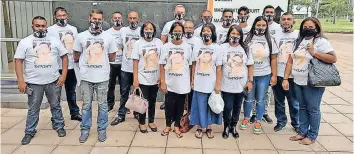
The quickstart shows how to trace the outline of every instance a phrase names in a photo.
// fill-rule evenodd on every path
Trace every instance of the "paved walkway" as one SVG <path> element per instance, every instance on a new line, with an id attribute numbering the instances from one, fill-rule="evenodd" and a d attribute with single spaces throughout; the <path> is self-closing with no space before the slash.
<path id="1" fill-rule="evenodd" d="M 94 104 L 93 111 L 93 126 L 91 131 L 91 135 L 85 144 L 80 144 L 78 140 L 80 133 L 80 127 L 79 122 L 71 121 L 69 115 L 69 111 L 66 102 L 62 102 L 64 113 L 67 132 L 67 136 L 63 138 L 59 138 L 54 130 L 51 129 L 50 116 L 50 110 L 46 109 L 41 111 L 37 134 L 30 145 L 22 146 L 20 142 L 24 134 L 25 121 L 27 110 L 2 108 L 1 111 L 1 154 L 64 154 L 126 154 L 225 154 L 249 154 L 253 153 L 262 154 L 293 154 L 297 153 L 302 154 L 338 154 L 353 153 L 353 56 L 352 35 L 332 34 L 328 34 L 330 41 L 335 47 L 338 58 L 338 69 L 340 70 L 342 79 L 342 85 L 338 87 L 327 88 L 323 100 L 321 108 L 322 114 L 322 118 L 318 140 L 313 145 L 305 146 L 298 143 L 289 141 L 289 137 L 295 134 L 292 130 L 289 123 L 287 127 L 276 134 L 273 130 L 274 124 L 263 124 L 264 130 L 264 134 L 258 135 L 253 134 L 251 129 L 243 131 L 239 130 L 240 138 L 236 140 L 231 137 L 225 140 L 221 137 L 222 127 L 213 127 L 216 134 L 214 139 L 203 138 L 201 140 L 194 137 L 195 128 L 181 139 L 177 139 L 173 132 L 167 137 L 162 137 L 160 133 L 164 126 L 164 112 L 158 109 L 156 115 L 157 118 L 156 123 L 159 127 L 159 132 L 155 133 L 141 134 L 138 130 L 138 125 L 136 120 L 134 120 L 130 114 L 126 122 L 114 127 L 108 126 L 108 139 L 103 144 L 97 141 L 96 125 L 97 115 L 97 104 Z M 270 114 L 275 121 L 274 106 L 270 106 Z M 112 119 L 117 109 L 117 105 L 114 111 L 108 115 Z M 80 106 L 83 102 L 79 102 Z"/>

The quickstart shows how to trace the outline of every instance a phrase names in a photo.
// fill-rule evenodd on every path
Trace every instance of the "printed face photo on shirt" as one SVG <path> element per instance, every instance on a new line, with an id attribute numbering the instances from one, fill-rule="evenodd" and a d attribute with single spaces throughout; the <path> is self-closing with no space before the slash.
<path id="1" fill-rule="evenodd" d="M 70 31 L 65 32 L 60 33 L 59 32 L 60 40 L 63 44 L 66 49 L 68 50 L 69 54 L 72 54 L 73 51 L 72 50 L 74 44 L 74 40 L 73 33 Z"/>
<path id="2" fill-rule="evenodd" d="M 184 52 L 180 51 L 174 51 L 176 52 L 170 51 L 169 50 L 168 63 L 168 71 L 170 72 L 177 73 L 181 73 L 183 72 L 184 64 Z"/>
<path id="3" fill-rule="evenodd" d="M 130 59 L 131 57 L 132 52 L 134 43 L 140 38 L 128 37 L 127 37 L 125 38 L 126 44 L 127 49 L 125 55 L 127 59 Z"/>
<path id="4" fill-rule="evenodd" d="M 202 73 L 210 73 L 212 70 L 212 60 L 213 52 L 211 51 L 204 51 L 204 52 L 200 50 L 198 54 L 197 60 L 196 63 L 196 71 Z"/>
<path id="5" fill-rule="evenodd" d="M 51 55 L 52 57 L 51 48 L 51 43 L 49 42 L 33 42 L 33 50 L 36 57 L 35 62 L 36 65 L 46 65 L 51 64 L 52 60 Z"/>
<path id="6" fill-rule="evenodd" d="M 304 68 L 305 65 L 307 65 L 306 55 L 307 51 L 307 48 L 305 47 L 298 47 L 298 48 L 294 53 L 294 57 L 293 68 L 297 69 L 301 69 Z"/>
<path id="7" fill-rule="evenodd" d="M 122 56 L 123 53 L 121 45 L 119 43 L 115 44 L 117 45 L 118 51 L 116 53 L 117 58 L 118 57 Z M 118 40 L 119 38 L 120 37 L 116 37 L 115 40 Z"/>
<path id="8" fill-rule="evenodd" d="M 266 43 L 264 42 L 252 42 L 251 47 L 250 45 L 251 52 L 252 50 L 253 57 L 255 61 L 263 61 L 266 57 L 265 51 L 265 47 Z"/>
<path id="9" fill-rule="evenodd" d="M 86 48 L 87 63 L 90 65 L 103 65 L 104 60 L 104 56 L 107 56 L 104 53 L 103 41 L 98 41 L 90 42 L 92 41 L 87 41 Z"/>
<path id="10" fill-rule="evenodd" d="M 151 49 L 147 49 L 149 50 L 143 49 L 143 52 L 144 68 L 144 70 L 157 70 L 158 68 L 158 55 L 157 48 L 153 48 Z"/>
<path id="11" fill-rule="evenodd" d="M 293 53 L 292 52 L 293 42 L 289 41 L 283 43 L 283 40 L 280 44 L 280 52 L 278 57 L 278 61 L 281 62 L 287 62 L 289 55 Z"/>
<path id="12" fill-rule="evenodd" d="M 228 53 L 227 58 L 227 64 L 226 68 L 228 75 L 228 77 L 238 77 L 243 76 L 243 70 L 244 72 L 242 65 L 243 67 L 243 56 L 242 54 Z"/>

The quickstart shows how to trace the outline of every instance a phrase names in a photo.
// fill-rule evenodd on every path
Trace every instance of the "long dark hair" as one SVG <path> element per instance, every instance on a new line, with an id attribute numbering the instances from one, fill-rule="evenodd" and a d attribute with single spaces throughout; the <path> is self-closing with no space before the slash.
<path id="1" fill-rule="evenodd" d="M 216 30 L 215 25 L 211 23 L 206 23 L 208 24 L 204 24 L 202 28 L 200 33 L 200 37 L 202 37 L 203 30 L 206 28 L 210 28 L 212 32 L 211 36 L 212 42 L 213 43 L 215 43 L 217 40 Z"/>
<path id="2" fill-rule="evenodd" d="M 254 21 L 251 29 L 245 40 L 245 44 L 247 44 L 247 45 L 251 42 L 253 37 L 254 37 L 255 29 L 256 25 L 258 21 L 263 21 L 261 20 L 265 21 L 267 26 L 265 32 L 265 36 L 267 43 L 269 47 L 270 55 L 268 56 L 271 56 L 272 52 L 272 38 L 270 34 L 269 33 L 269 28 L 268 23 L 265 17 L 261 16 L 258 16 Z"/>
<path id="3" fill-rule="evenodd" d="M 246 46 L 243 40 L 244 36 L 244 35 L 243 31 L 241 27 L 236 25 L 232 25 L 234 26 L 231 26 L 227 34 L 226 39 L 224 43 L 229 43 L 230 41 L 229 42 L 231 32 L 235 29 L 240 33 L 240 38 L 238 43 L 240 44 L 240 45 L 244 50 L 247 56 L 248 56 L 249 52 L 247 44 Z"/>
<path id="4" fill-rule="evenodd" d="M 181 26 L 182 27 L 182 31 L 183 35 L 185 34 L 185 30 L 183 24 L 179 22 L 174 22 L 171 27 L 170 31 L 169 32 L 170 35 L 172 35 L 173 31 L 177 26 Z"/>
<path id="5" fill-rule="evenodd" d="M 314 42 L 317 38 L 325 38 L 324 33 L 323 35 L 323 30 L 321 26 L 320 22 L 317 18 L 313 17 L 309 17 L 305 19 L 301 22 L 300 26 L 300 30 L 298 38 L 295 41 L 295 46 L 294 51 L 296 50 L 302 41 L 305 37 L 302 32 L 303 31 L 303 27 L 305 22 L 310 21 L 314 22 L 316 29 L 317 32 L 315 36 L 314 35 L 313 44 Z"/>

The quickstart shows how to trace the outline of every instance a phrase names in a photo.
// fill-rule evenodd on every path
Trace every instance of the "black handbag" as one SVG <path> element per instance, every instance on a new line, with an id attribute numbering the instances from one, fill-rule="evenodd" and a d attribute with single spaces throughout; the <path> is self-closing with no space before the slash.
<path id="1" fill-rule="evenodd" d="M 340 75 L 338 70 L 334 64 L 326 63 L 318 59 L 314 58 L 310 60 L 309 66 L 308 81 L 308 85 L 311 86 L 318 87 L 335 86 L 339 86 L 341 83 Z"/>

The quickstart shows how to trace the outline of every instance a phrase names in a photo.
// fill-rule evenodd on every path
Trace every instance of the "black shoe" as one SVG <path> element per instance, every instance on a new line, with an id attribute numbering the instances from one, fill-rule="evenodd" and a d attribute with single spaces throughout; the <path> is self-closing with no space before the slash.
<path id="1" fill-rule="evenodd" d="M 62 128 L 61 128 L 57 130 L 57 133 L 59 137 L 65 137 L 66 135 L 66 131 Z"/>
<path id="2" fill-rule="evenodd" d="M 229 136 L 230 131 L 229 133 L 229 127 L 224 127 L 224 132 L 223 130 L 222 137 L 225 139 L 227 139 Z"/>
<path id="3" fill-rule="evenodd" d="M 230 127 L 230 132 L 233 136 L 235 138 L 239 138 L 239 134 L 236 129 L 236 127 Z"/>
<path id="4" fill-rule="evenodd" d="M 157 132 L 157 127 L 155 128 L 150 127 L 150 125 L 148 125 L 152 132 Z"/>
<path id="5" fill-rule="evenodd" d="M 161 110 L 164 110 L 165 108 L 165 104 L 162 104 L 160 107 Z"/>
<path id="6" fill-rule="evenodd" d="M 300 131 L 299 127 L 293 127 L 293 129 L 298 135 L 300 132 Z"/>
<path id="7" fill-rule="evenodd" d="M 21 140 L 22 145 L 26 145 L 30 143 L 32 138 L 34 137 L 34 136 L 27 134 L 25 134 L 25 135 L 22 140 L 22 142 Z"/>
<path id="8" fill-rule="evenodd" d="M 143 130 L 141 128 L 139 124 L 138 128 L 139 127 L 140 132 L 146 134 L 144 133 L 148 133 L 148 130 L 147 129 Z"/>
<path id="9" fill-rule="evenodd" d="M 283 129 L 285 126 L 280 124 L 278 124 L 274 127 L 274 131 L 277 132 Z"/>
<path id="10" fill-rule="evenodd" d="M 133 112 L 134 118 L 137 120 L 139 120 L 139 113 L 134 111 Z"/>
<path id="11" fill-rule="evenodd" d="M 252 115 L 252 117 L 251 117 L 249 122 L 252 124 L 253 123 L 256 121 L 256 115 Z"/>
<path id="12" fill-rule="evenodd" d="M 115 118 L 111 123 L 112 126 L 114 126 L 125 121 L 125 117 L 119 116 Z"/>
<path id="13" fill-rule="evenodd" d="M 267 123 L 272 124 L 273 122 L 273 121 L 269 116 L 268 114 L 264 114 L 263 117 L 263 118 Z"/>
<path id="14" fill-rule="evenodd" d="M 77 115 L 72 115 L 71 118 L 71 120 L 76 120 L 81 122 L 82 120 L 82 116 L 79 114 L 75 114 Z"/>

